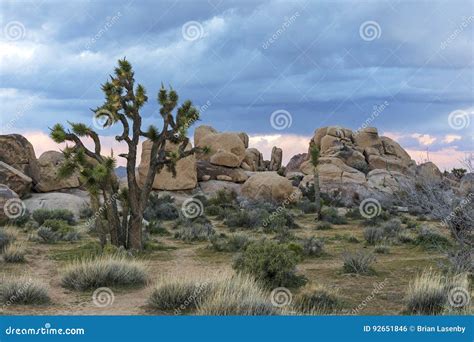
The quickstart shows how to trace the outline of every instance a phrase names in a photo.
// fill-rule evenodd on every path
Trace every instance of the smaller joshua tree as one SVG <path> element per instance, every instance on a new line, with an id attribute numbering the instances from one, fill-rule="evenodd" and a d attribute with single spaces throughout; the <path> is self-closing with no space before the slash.
<path id="1" fill-rule="evenodd" d="M 310 142 L 310 161 L 313 167 L 313 183 L 315 196 L 316 216 L 316 220 L 319 220 L 321 217 L 321 194 L 319 180 L 319 172 L 317 168 L 319 163 L 320 152 L 318 148 L 315 146 L 314 142 Z"/>
<path id="2" fill-rule="evenodd" d="M 189 100 L 184 102 L 178 109 L 178 94 L 172 89 L 167 90 L 162 86 L 157 95 L 162 123 L 162 129 L 151 124 L 146 131 L 142 130 L 142 116 L 140 111 L 148 99 L 144 86 L 140 84 L 135 85 L 134 73 L 131 65 L 126 59 L 119 60 L 113 76 L 101 87 L 106 97 L 103 105 L 93 110 L 97 118 L 105 119 L 104 128 L 120 124 L 123 132 L 114 138 L 119 142 L 126 142 L 128 149 L 127 153 L 118 155 L 126 160 L 127 178 L 128 189 L 119 193 L 119 184 L 114 173 L 115 161 L 113 155 L 109 157 L 103 155 L 99 135 L 90 127 L 81 123 L 70 123 L 71 129 L 66 129 L 59 123 L 51 129 L 51 136 L 56 143 L 70 142 L 74 146 L 68 146 L 64 151 L 66 161 L 62 174 L 67 175 L 78 170 L 86 182 L 86 186 L 96 202 L 100 194 L 103 198 L 108 228 L 112 244 L 130 249 L 142 249 L 142 225 L 143 215 L 152 187 L 155 175 L 165 167 L 176 176 L 176 161 L 195 153 L 196 149 L 186 149 L 189 143 L 186 130 L 199 119 L 199 113 Z M 137 158 L 137 148 L 142 137 L 152 142 L 150 159 L 146 176 L 138 183 L 136 172 Z M 81 138 L 90 138 L 94 144 L 93 150 L 87 148 Z M 170 153 L 165 147 L 169 143 L 176 145 L 176 149 Z M 118 204 L 121 200 L 122 211 L 119 213 Z"/>

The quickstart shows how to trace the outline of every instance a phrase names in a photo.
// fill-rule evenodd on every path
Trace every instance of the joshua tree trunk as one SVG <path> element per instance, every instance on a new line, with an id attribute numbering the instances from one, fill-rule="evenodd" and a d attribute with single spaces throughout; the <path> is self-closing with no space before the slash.
<path id="1" fill-rule="evenodd" d="M 107 236 L 105 228 L 103 224 L 101 215 L 100 214 L 100 201 L 98 195 L 95 193 L 90 193 L 90 196 L 91 208 L 93 212 L 94 218 L 94 230 L 99 236 L 99 240 L 101 247 L 101 249 L 103 249 L 107 242 Z"/>
<path id="2" fill-rule="evenodd" d="M 321 198 L 319 180 L 319 173 L 316 167 L 314 167 L 313 172 L 314 172 L 314 176 L 313 180 L 314 184 L 313 183 L 314 189 L 315 198 L 316 214 L 316 220 L 319 220 L 321 217 Z"/>

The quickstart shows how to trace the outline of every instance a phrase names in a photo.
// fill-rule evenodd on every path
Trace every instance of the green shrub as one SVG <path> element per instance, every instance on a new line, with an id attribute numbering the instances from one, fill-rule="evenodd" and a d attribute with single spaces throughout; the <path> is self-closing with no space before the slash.
<path id="1" fill-rule="evenodd" d="M 279 207 L 269 214 L 265 219 L 263 223 L 264 230 L 267 232 L 274 232 L 279 230 L 283 228 L 290 228 L 288 229 L 299 228 L 295 221 L 294 217 L 288 209 L 281 207 Z M 265 216 L 265 214 L 262 215 Z"/>
<path id="2" fill-rule="evenodd" d="M 375 273 L 371 266 L 374 261 L 375 263 L 375 256 L 371 253 L 363 251 L 357 251 L 359 252 L 347 253 L 343 253 L 343 271 L 346 273 L 352 273 L 368 275 Z"/>
<path id="3" fill-rule="evenodd" d="M 302 243 L 303 251 L 304 255 L 311 256 L 320 256 L 323 254 L 324 248 L 324 241 L 315 237 L 311 237 L 309 238 L 303 239 Z"/>
<path id="4" fill-rule="evenodd" d="M 22 215 L 15 219 L 10 219 L 8 222 L 9 224 L 14 225 L 20 227 L 24 227 L 28 221 L 29 221 L 31 216 L 30 212 L 26 209 L 23 213 Z"/>
<path id="5" fill-rule="evenodd" d="M 264 240 L 251 243 L 247 248 L 234 262 L 234 268 L 239 271 L 252 275 L 258 280 L 270 286 L 277 287 L 279 286 L 294 287 L 303 285 L 307 282 L 305 278 L 295 273 L 297 263 L 301 260 L 301 257 L 286 245 L 282 245 L 272 241 Z"/>
<path id="6" fill-rule="evenodd" d="M 327 207 L 322 209 L 321 213 L 322 219 L 323 220 L 330 223 L 338 225 L 347 223 L 347 220 L 343 217 L 339 215 L 337 209 L 332 207 Z"/>
<path id="7" fill-rule="evenodd" d="M 74 230 L 75 229 L 66 222 L 66 221 L 58 219 L 46 219 L 42 225 L 42 227 L 47 227 L 51 229 L 52 231 L 57 233 L 61 235 L 64 235 Z"/>
<path id="8" fill-rule="evenodd" d="M 143 215 L 144 219 L 148 221 L 157 220 L 172 220 L 176 219 L 180 216 L 178 210 L 174 204 L 174 200 L 171 196 L 167 195 L 160 197 L 157 193 L 152 193 L 149 198 L 146 208 Z"/>
<path id="9" fill-rule="evenodd" d="M 321 222 L 316 225 L 316 230 L 329 230 L 333 228 L 331 224 L 328 222 Z"/>
<path id="10" fill-rule="evenodd" d="M 82 219 L 86 219 L 91 218 L 94 214 L 93 210 L 88 206 L 85 206 L 81 208 L 79 212 L 79 217 Z"/>
<path id="11" fill-rule="evenodd" d="M 301 210 L 303 213 L 307 214 L 312 213 L 316 213 L 316 209 L 317 209 L 316 203 L 313 202 L 315 201 L 311 201 L 306 198 L 304 198 L 299 202 L 297 204 L 297 208 Z"/>
<path id="12" fill-rule="evenodd" d="M 312 314 L 316 313 L 320 314 L 321 313 L 325 314 L 334 312 L 341 309 L 343 304 L 341 299 L 338 297 L 337 292 L 321 286 L 311 290 L 306 290 L 295 298 L 294 307 L 297 310 L 303 313 L 307 313 Z"/>
<path id="13" fill-rule="evenodd" d="M 382 245 L 376 245 L 374 249 L 374 252 L 378 254 L 389 254 L 390 252 L 390 247 L 386 245 L 380 244 Z"/>
<path id="14" fill-rule="evenodd" d="M 26 252 L 24 247 L 18 244 L 10 244 L 3 252 L 3 258 L 5 262 L 12 263 L 20 263 L 25 261 L 25 256 Z"/>
<path id="15" fill-rule="evenodd" d="M 346 212 L 345 217 L 348 219 L 361 219 L 363 218 L 360 212 L 359 208 L 351 208 Z"/>
<path id="16" fill-rule="evenodd" d="M 208 223 L 202 224 L 193 222 L 193 223 L 186 226 L 182 226 L 175 234 L 175 238 L 188 242 L 197 241 L 203 241 L 208 240 L 216 233 L 212 225 Z"/>
<path id="17" fill-rule="evenodd" d="M 427 226 L 422 226 L 418 231 L 417 235 L 415 238 L 415 243 L 427 249 L 438 249 L 452 246 L 449 240 L 446 236 L 441 235 L 440 233 L 433 229 Z"/>
<path id="18" fill-rule="evenodd" d="M 154 220 L 152 220 L 147 224 L 146 229 L 150 234 L 162 236 L 168 236 L 171 234 L 170 233 L 166 228 L 161 225 L 161 222 Z"/>
<path id="19" fill-rule="evenodd" d="M 148 305 L 155 310 L 170 311 L 174 311 L 175 314 L 188 311 L 195 310 L 202 301 L 210 294 L 211 288 L 210 283 L 204 280 L 199 280 L 182 277 L 172 276 L 174 277 L 163 277 L 155 286 L 148 301 Z"/>
<path id="20" fill-rule="evenodd" d="M 238 227 L 243 228 L 255 229 L 260 227 L 269 216 L 268 212 L 262 209 L 257 209 L 253 210 L 240 210 L 236 211 L 228 212 L 224 222 L 228 227 L 234 228 Z"/>
<path id="21" fill-rule="evenodd" d="M 364 230 L 364 238 L 368 244 L 373 245 L 383 240 L 384 236 L 384 230 L 378 227 L 366 227 Z"/>
<path id="22" fill-rule="evenodd" d="M 406 244 L 411 244 L 415 242 L 414 238 L 407 232 L 405 231 L 406 232 L 402 232 L 397 236 L 397 240 L 401 243 Z"/>
<path id="23" fill-rule="evenodd" d="M 64 287 L 75 290 L 81 290 L 94 289 L 99 287 L 122 286 L 139 286 L 144 285 L 147 281 L 147 274 L 145 268 L 142 263 L 137 261 L 128 259 L 122 256 L 114 255 L 106 255 L 99 258 L 78 260 L 66 266 L 64 270 L 61 282 Z"/>
<path id="24" fill-rule="evenodd" d="M 385 237 L 395 237 L 402 231 L 402 227 L 401 222 L 399 219 L 395 218 L 390 220 L 382 225 L 383 232 Z"/>
<path id="25" fill-rule="evenodd" d="M 42 226 L 43 227 L 38 228 L 37 232 L 36 232 L 41 241 L 47 243 L 53 243 L 59 240 L 60 237 L 58 233 L 54 232 L 51 228 Z"/>
<path id="26" fill-rule="evenodd" d="M 5 305 L 37 305 L 49 303 L 50 301 L 47 288 L 43 284 L 36 280 L 26 277 L 12 277 L 10 278 L 5 278 L 0 281 L 0 304 Z"/>
<path id="27" fill-rule="evenodd" d="M 222 214 L 224 210 L 221 206 L 215 205 L 209 205 L 205 207 L 205 211 L 206 215 L 213 216 L 217 216 Z"/>
<path id="28" fill-rule="evenodd" d="M 64 209 L 56 209 L 52 210 L 46 209 L 37 209 L 32 213 L 33 218 L 39 225 L 43 225 L 44 222 L 49 219 L 66 221 L 67 223 L 71 225 L 75 224 L 74 214 L 70 210 Z"/>
<path id="29" fill-rule="evenodd" d="M 228 237 L 220 235 L 220 236 L 215 235 L 210 238 L 211 245 L 214 250 L 224 252 L 232 252 L 241 251 L 245 249 L 250 243 L 250 239 L 246 235 L 240 234 L 233 234 Z"/>
<path id="30" fill-rule="evenodd" d="M 235 191 L 229 191 L 225 189 L 221 189 L 216 192 L 214 196 L 208 199 L 207 202 L 208 205 L 214 205 L 223 207 L 227 207 L 235 205 L 237 197 L 237 195 Z"/>

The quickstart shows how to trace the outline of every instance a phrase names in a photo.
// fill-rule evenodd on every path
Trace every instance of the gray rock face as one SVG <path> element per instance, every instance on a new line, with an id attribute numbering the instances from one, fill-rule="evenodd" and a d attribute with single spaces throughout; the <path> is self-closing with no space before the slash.
<path id="1" fill-rule="evenodd" d="M 30 197 L 24 200 L 24 203 L 29 211 L 32 212 L 38 209 L 66 209 L 71 211 L 77 217 L 79 217 L 79 213 L 82 208 L 89 205 L 89 198 L 87 192 L 78 190 L 73 193 L 53 192 L 45 193 L 32 193 Z"/>
<path id="2" fill-rule="evenodd" d="M 289 161 L 285 168 L 285 172 L 287 173 L 294 172 L 300 172 L 300 168 L 302 163 L 308 158 L 308 154 L 306 153 L 299 153 L 301 154 L 294 155 Z"/>
<path id="3" fill-rule="evenodd" d="M 1 161 L 11 166 L 20 171 L 25 175 L 31 178 L 34 184 L 38 183 L 40 179 L 40 173 L 38 165 L 33 146 L 26 138 L 18 134 L 12 134 L 8 135 L 0 135 L 0 161 Z"/>
<path id="4" fill-rule="evenodd" d="M 268 172 L 269 171 L 278 171 L 281 167 L 282 163 L 282 159 L 283 153 L 282 149 L 275 146 L 272 149 L 271 158 L 269 168 Z"/>
<path id="5" fill-rule="evenodd" d="M 18 195 L 11 189 L 4 185 L 0 185 L 0 224 L 1 224 L 9 220 L 12 216 L 21 215 L 21 211 L 23 211 L 22 205 Z"/>
<path id="6" fill-rule="evenodd" d="M 26 195 L 30 191 L 32 184 L 32 179 L 21 172 L 17 169 L 1 161 L 0 162 L 0 185 L 6 186 L 19 195 L 22 196 Z"/>

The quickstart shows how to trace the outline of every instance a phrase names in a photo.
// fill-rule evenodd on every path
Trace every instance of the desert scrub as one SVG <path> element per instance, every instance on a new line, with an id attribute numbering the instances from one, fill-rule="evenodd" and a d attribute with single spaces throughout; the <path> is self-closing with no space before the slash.
<path id="1" fill-rule="evenodd" d="M 231 207 L 235 205 L 237 199 L 237 195 L 235 191 L 231 191 L 224 189 L 219 189 L 215 194 L 215 195 L 207 200 L 207 205 L 214 205 L 222 207 Z"/>
<path id="2" fill-rule="evenodd" d="M 347 222 L 346 218 L 339 215 L 337 209 L 332 207 L 327 207 L 322 209 L 321 214 L 322 220 L 330 223 L 338 225 L 342 224 L 346 224 Z"/>
<path id="3" fill-rule="evenodd" d="M 324 241 L 313 236 L 313 237 L 303 239 L 301 243 L 302 244 L 303 254 L 307 256 L 320 256 L 323 254 L 324 250 Z"/>
<path id="4" fill-rule="evenodd" d="M 5 262 L 12 263 L 18 263 L 25 262 L 25 256 L 26 252 L 24 247 L 22 245 L 14 243 L 15 244 L 11 244 L 7 247 L 5 249 L 3 253 L 3 258 Z"/>
<path id="5" fill-rule="evenodd" d="M 236 258 L 233 267 L 238 271 L 251 275 L 256 279 L 269 286 L 274 287 L 282 286 L 289 287 L 296 287 L 304 285 L 307 281 L 305 277 L 296 274 L 296 266 L 301 260 L 301 256 L 286 245 L 279 244 L 275 242 L 266 240 L 251 243 L 244 252 Z"/>
<path id="6" fill-rule="evenodd" d="M 223 211 L 224 213 L 224 208 L 220 207 L 222 206 L 214 205 L 209 205 L 205 207 L 205 211 L 206 215 L 211 216 L 217 216 L 222 215 Z"/>
<path id="7" fill-rule="evenodd" d="M 5 305 L 34 305 L 47 304 L 50 300 L 47 287 L 37 280 L 24 276 L 22 277 L 10 277 L 1 279 L 0 284 L 0 304 Z"/>
<path id="8" fill-rule="evenodd" d="M 317 206 L 316 205 L 313 201 L 308 200 L 307 198 L 303 198 L 302 200 L 297 203 L 297 208 L 301 210 L 304 214 L 316 213 Z"/>
<path id="9" fill-rule="evenodd" d="M 360 209 L 358 208 L 351 208 L 346 212 L 345 217 L 348 219 L 355 219 L 353 220 L 361 219 L 363 218 L 360 212 Z"/>
<path id="10" fill-rule="evenodd" d="M 264 221 L 268 219 L 269 214 L 266 210 L 262 209 L 256 209 L 252 210 L 247 210 L 227 211 L 226 216 L 224 222 L 228 227 L 233 228 L 241 228 L 254 229 L 258 228 L 263 225 Z"/>
<path id="11" fill-rule="evenodd" d="M 48 243 L 53 243 L 59 240 L 59 234 L 53 231 L 51 228 L 42 226 L 43 227 L 38 228 L 37 233 L 36 231 L 37 236 L 41 242 Z"/>
<path id="12" fill-rule="evenodd" d="M 157 220 L 173 220 L 179 218 L 179 212 L 174 204 L 174 200 L 171 196 L 167 195 L 160 197 L 157 193 L 152 193 L 149 198 L 148 203 L 143 215 L 144 219 L 148 221 Z"/>
<path id="13" fill-rule="evenodd" d="M 333 228 L 331 224 L 328 222 L 321 222 L 317 224 L 315 229 L 318 230 L 329 230 Z"/>
<path id="14" fill-rule="evenodd" d="M 210 238 L 211 248 L 217 251 L 222 252 L 232 252 L 241 251 L 245 249 L 249 244 L 251 242 L 249 237 L 245 235 L 241 234 L 233 234 L 227 237 L 225 234 L 218 235 L 220 236 L 215 235 Z"/>
<path id="15" fill-rule="evenodd" d="M 293 229 L 299 227 L 296 223 L 293 215 L 287 208 L 279 207 L 270 213 L 268 217 L 264 221 L 262 225 L 265 232 L 275 232 L 283 228 Z"/>
<path id="16" fill-rule="evenodd" d="M 296 310 L 304 314 L 324 314 L 333 313 L 341 309 L 343 305 L 343 303 L 338 294 L 335 290 L 322 286 L 318 286 L 311 289 L 306 289 L 300 294 L 296 296 L 293 306 Z"/>
<path id="17" fill-rule="evenodd" d="M 346 273 L 353 273 L 365 275 L 370 275 L 375 273 L 372 266 L 376 259 L 372 253 L 363 251 L 356 251 L 358 252 L 344 253 L 343 256 L 343 271 Z"/>
<path id="18" fill-rule="evenodd" d="M 146 226 L 146 230 L 149 234 L 163 236 L 167 236 L 171 235 L 169 231 L 164 227 L 162 226 L 161 222 L 160 222 L 156 220 L 151 220 Z"/>
<path id="19" fill-rule="evenodd" d="M 70 210 L 62 209 L 56 209 L 52 210 L 46 209 L 38 209 L 33 212 L 32 217 L 39 225 L 43 225 L 44 222 L 49 219 L 56 220 L 62 220 L 66 222 L 71 225 L 75 224 L 74 214 Z"/>
<path id="20" fill-rule="evenodd" d="M 382 224 L 382 229 L 385 237 L 391 237 L 389 238 L 396 237 L 402 230 L 402 225 L 400 220 L 396 218 L 394 218 Z"/>
<path id="21" fill-rule="evenodd" d="M 420 246 L 426 249 L 439 249 L 446 248 L 452 246 L 448 238 L 442 235 L 438 232 L 432 228 L 428 226 L 422 226 L 418 231 L 415 239 L 415 243 Z"/>
<path id="22" fill-rule="evenodd" d="M 247 275 L 241 274 L 235 275 L 225 275 L 211 284 L 211 291 L 209 295 L 198 307 L 197 314 L 202 315 L 224 316 L 229 315 L 249 316 L 268 315 L 277 315 L 282 312 L 269 301 L 270 295 L 255 279 Z"/>
<path id="23" fill-rule="evenodd" d="M 12 219 L 8 220 L 8 223 L 15 226 L 20 227 L 25 227 L 26 223 L 30 220 L 31 215 L 30 212 L 26 209 L 20 216 L 14 219 Z"/>
<path id="24" fill-rule="evenodd" d="M 107 255 L 92 259 L 77 260 L 66 266 L 62 272 L 62 277 L 61 282 L 64 287 L 75 290 L 82 290 L 93 289 L 105 286 L 139 286 L 144 285 L 147 281 L 147 273 L 145 267 L 141 262 L 121 256 L 115 255 Z"/>
<path id="25" fill-rule="evenodd" d="M 6 248 L 13 242 L 17 239 L 17 232 L 10 228 L 6 228 L 0 227 L 0 253 L 2 253 L 5 248 Z"/>
<path id="26" fill-rule="evenodd" d="M 172 311 L 176 314 L 189 311 L 195 310 L 200 303 L 208 296 L 211 290 L 211 284 L 202 277 L 178 276 L 174 275 L 163 277 L 158 280 L 148 300 L 148 306 L 154 310 Z"/>
<path id="27" fill-rule="evenodd" d="M 366 227 L 363 232 L 364 238 L 369 245 L 374 245 L 378 243 L 384 239 L 384 230 L 378 227 Z"/>
<path id="28" fill-rule="evenodd" d="M 390 247 L 384 244 L 379 244 L 374 247 L 374 252 L 378 254 L 389 254 L 390 252 Z"/>
<path id="29" fill-rule="evenodd" d="M 204 223 L 204 224 L 192 222 L 187 225 L 182 225 L 179 229 L 175 234 L 175 238 L 188 242 L 197 241 L 205 241 L 210 239 L 215 233 L 213 226 L 209 223 Z"/>

